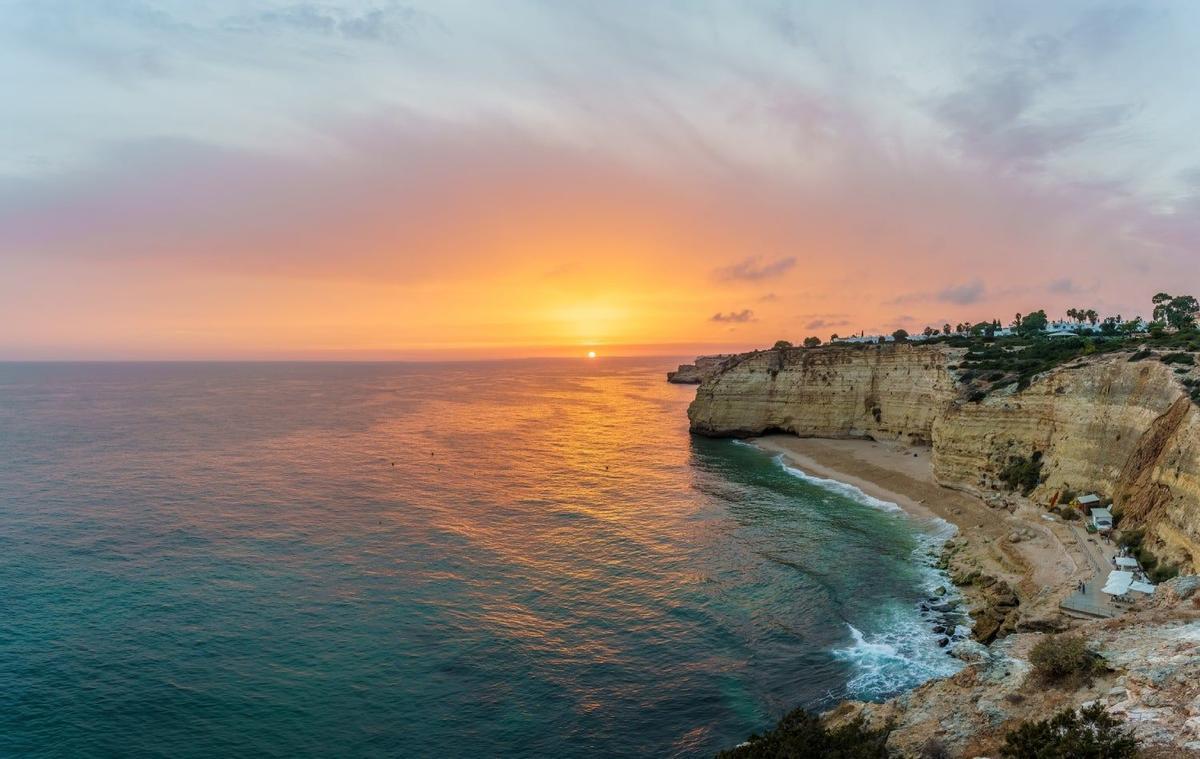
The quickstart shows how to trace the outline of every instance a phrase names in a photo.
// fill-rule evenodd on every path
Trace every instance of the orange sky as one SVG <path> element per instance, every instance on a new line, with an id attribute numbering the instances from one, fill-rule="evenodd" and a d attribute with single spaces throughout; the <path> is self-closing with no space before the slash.
<path id="1" fill-rule="evenodd" d="M 251 20 L 185 4 L 163 6 L 163 15 L 79 19 L 56 47 L 18 31 L 23 19 L 44 32 L 60 20 L 27 6 L 0 33 L 10 64 L 43 84 L 16 98 L 0 170 L 0 358 L 468 358 L 530 355 L 683 354 L 754 347 L 780 340 L 1010 317 L 1017 311 L 1090 307 L 1104 314 L 1145 315 L 1157 290 L 1200 290 L 1194 245 L 1200 234 L 1200 163 L 1173 72 L 1140 54 L 1150 46 L 1165 52 L 1181 19 L 1093 16 L 1085 6 L 1016 10 L 994 29 L 984 7 L 928 17 L 887 46 L 877 36 L 913 22 L 910 12 L 799 11 L 785 20 L 756 7 L 658 8 L 597 20 L 554 5 L 531 3 L 505 13 L 430 5 L 420 16 L 356 16 L 353 3 L 308 28 L 277 14 Z"/>

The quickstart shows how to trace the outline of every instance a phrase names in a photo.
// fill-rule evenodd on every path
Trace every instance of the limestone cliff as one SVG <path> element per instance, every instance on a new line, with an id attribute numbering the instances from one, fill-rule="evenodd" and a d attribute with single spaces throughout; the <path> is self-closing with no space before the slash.
<path id="1" fill-rule="evenodd" d="M 679 384 L 698 384 L 716 372 L 724 361 L 734 357 L 730 355 L 708 355 L 697 357 L 693 364 L 680 364 L 676 371 L 667 372 L 667 380 L 672 383 Z"/>
<path id="2" fill-rule="evenodd" d="M 1064 490 L 1093 491 L 1113 498 L 1117 510 L 1131 524 L 1147 524 L 1174 559 L 1186 561 L 1200 550 L 1200 414 L 1169 366 L 1157 361 L 1130 362 L 1124 353 L 1067 365 L 1043 375 L 1022 392 L 997 393 L 978 403 L 952 402 L 933 425 L 932 459 L 935 477 L 945 485 L 981 493 L 1002 488 L 996 477 L 1013 456 L 1042 455 L 1042 482 L 1031 495 L 1045 503 Z"/>
<path id="3" fill-rule="evenodd" d="M 1124 352 L 1075 361 L 1039 376 L 1023 391 L 1001 390 L 976 403 L 963 398 L 954 368 L 962 353 L 940 345 L 894 345 L 758 351 L 727 359 L 700 386 L 688 412 L 692 431 L 710 436 L 751 436 L 777 430 L 807 437 L 872 438 L 932 445 L 933 474 L 942 485 L 982 494 L 1005 488 L 998 476 L 1012 457 L 1041 455 L 1042 481 L 1030 496 L 1045 505 L 1063 490 L 1094 491 L 1112 499 L 1128 525 L 1145 525 L 1165 550 L 1163 556 L 1187 566 L 1200 556 L 1200 413 L 1172 368 L 1154 359 L 1132 362 Z"/>
<path id="4" fill-rule="evenodd" d="M 929 443 L 934 421 L 957 395 L 955 378 L 947 368 L 949 352 L 937 346 L 894 345 L 847 348 L 791 349 L 759 351 L 727 359 L 716 373 L 702 383 L 688 412 L 692 431 L 715 436 L 741 436 L 781 431 L 812 437 L 849 437 L 904 440 L 916 443 Z"/>

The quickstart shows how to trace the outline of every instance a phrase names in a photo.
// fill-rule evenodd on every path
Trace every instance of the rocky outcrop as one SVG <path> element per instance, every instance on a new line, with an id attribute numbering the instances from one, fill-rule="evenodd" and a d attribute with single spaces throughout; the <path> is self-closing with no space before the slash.
<path id="1" fill-rule="evenodd" d="M 1030 649 L 1044 636 L 1033 633 L 1016 633 L 988 648 L 972 642 L 959 643 L 953 653 L 968 664 L 950 678 L 933 680 L 884 703 L 845 702 L 824 717 L 835 726 L 860 717 L 873 727 L 893 723 L 888 747 L 898 756 L 925 756 L 940 748 L 940 756 L 994 756 L 1006 733 L 1024 721 L 1046 719 L 1060 710 L 1098 701 L 1130 727 L 1145 749 L 1179 751 L 1168 755 L 1192 755 L 1188 751 L 1200 751 L 1200 612 L 1191 600 L 1199 581 L 1195 576 L 1180 578 L 1160 586 L 1150 607 L 1115 620 L 1090 622 L 1077 629 L 1091 650 L 1103 657 L 1106 671 L 1090 682 L 1069 685 L 1047 684 L 1035 675 L 1029 661 Z"/>
<path id="2" fill-rule="evenodd" d="M 672 383 L 679 384 L 699 384 L 705 379 L 713 375 L 724 361 L 734 356 L 728 355 L 709 355 L 697 357 L 694 364 L 682 364 L 674 371 L 667 372 L 667 380 Z"/>
<path id="3" fill-rule="evenodd" d="M 759 351 L 725 359 L 702 382 L 688 411 L 692 431 L 711 436 L 752 436 L 770 432 L 789 432 L 803 437 L 868 438 L 931 444 L 933 473 L 940 484 L 989 497 L 1006 488 L 1000 475 L 1012 458 L 1037 456 L 1042 463 L 1041 481 L 1030 496 L 1046 505 L 1067 490 L 1093 491 L 1112 498 L 1126 525 L 1144 525 L 1158 545 L 1159 556 L 1189 569 L 1200 555 L 1200 412 L 1172 367 L 1155 360 L 1131 362 L 1123 352 L 1078 360 L 1041 375 L 1019 393 L 1011 387 L 975 401 L 963 397 L 954 368 L 962 352 L 939 345 L 895 344 Z"/>
<path id="4" fill-rule="evenodd" d="M 948 352 L 935 346 L 893 345 L 807 349 L 783 349 L 755 352 L 728 359 L 700 387 L 688 413 L 693 431 L 713 436 L 748 436 L 774 431 L 790 432 L 802 436 L 902 440 L 915 443 L 929 443 L 934 421 L 957 395 L 955 378 L 947 368 Z"/>

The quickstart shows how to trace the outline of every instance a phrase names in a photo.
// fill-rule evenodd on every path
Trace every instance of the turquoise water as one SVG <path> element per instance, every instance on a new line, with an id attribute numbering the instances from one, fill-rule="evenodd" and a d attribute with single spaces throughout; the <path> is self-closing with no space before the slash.
<path id="1" fill-rule="evenodd" d="M 945 525 L 918 523 L 844 486 L 804 478 L 748 445 L 689 437 L 684 410 L 695 390 L 662 381 L 673 359 L 439 364 L 0 364 L 0 756 L 702 756 L 739 741 L 799 703 L 818 708 L 844 696 L 878 698 L 955 669 L 917 606 L 941 580 L 921 559 Z"/>

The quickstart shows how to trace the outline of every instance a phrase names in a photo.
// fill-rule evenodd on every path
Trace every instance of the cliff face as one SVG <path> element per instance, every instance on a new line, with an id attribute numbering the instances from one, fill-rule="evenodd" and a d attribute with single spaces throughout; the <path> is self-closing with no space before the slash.
<path id="1" fill-rule="evenodd" d="M 787 349 L 755 352 L 729 359 L 701 385 L 688 411 L 692 431 L 715 436 L 746 436 L 781 430 L 808 437 L 895 439 L 928 444 L 935 419 L 957 394 L 954 377 L 947 368 L 948 352 L 936 346 L 895 345 L 860 348 Z"/>
<path id="2" fill-rule="evenodd" d="M 667 372 L 667 380 L 672 383 L 679 384 L 698 384 L 716 372 L 724 361 L 734 357 L 729 355 L 698 356 L 693 364 L 681 364 L 675 371 Z"/>
<path id="3" fill-rule="evenodd" d="M 1200 544 L 1200 415 L 1169 367 L 1155 360 L 1130 363 L 1125 353 L 1086 362 L 1067 365 L 1046 374 L 1021 393 L 998 393 L 979 403 L 952 402 L 934 424 L 932 458 L 935 477 L 945 485 L 980 493 L 1004 488 L 997 477 L 1011 457 L 1042 453 L 1042 482 L 1031 496 L 1048 503 L 1056 492 L 1072 490 L 1111 496 L 1123 518 L 1134 524 L 1147 524 L 1178 560 L 1197 555 Z"/>
<path id="4" fill-rule="evenodd" d="M 1005 488 L 998 476 L 1010 458 L 1041 453 L 1043 480 L 1031 497 L 1047 504 L 1057 492 L 1068 489 L 1111 496 L 1127 524 L 1143 524 L 1166 546 L 1169 559 L 1188 563 L 1200 556 L 1200 413 L 1169 366 L 1153 359 L 1129 363 L 1127 353 L 1077 361 L 1042 375 L 1022 392 L 998 391 L 977 404 L 962 399 L 952 366 L 959 354 L 942 346 L 898 345 L 851 348 L 796 349 L 761 351 L 728 359 L 701 384 L 688 411 L 692 431 L 706 435 L 749 436 L 777 430 L 808 437 L 865 437 L 932 444 L 933 472 L 940 484 L 981 494 Z"/>

